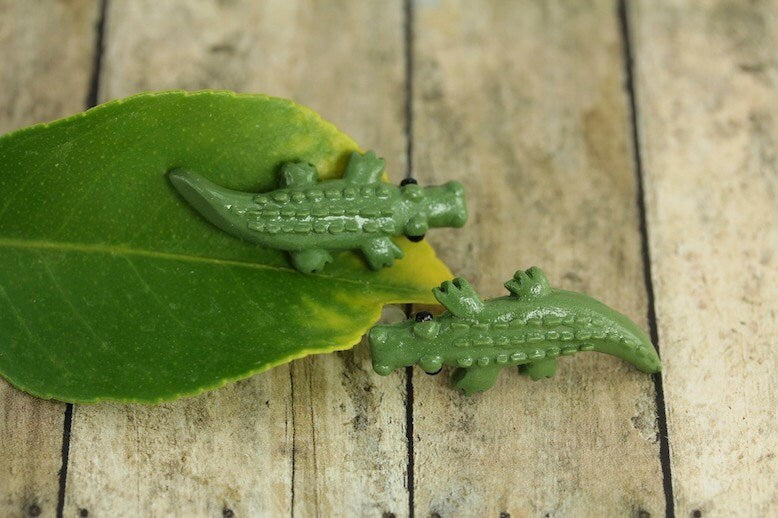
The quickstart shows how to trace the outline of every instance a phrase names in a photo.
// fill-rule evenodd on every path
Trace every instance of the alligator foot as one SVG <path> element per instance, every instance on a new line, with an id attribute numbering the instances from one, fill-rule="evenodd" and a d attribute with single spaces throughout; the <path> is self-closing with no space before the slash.
<path id="1" fill-rule="evenodd" d="M 476 366 L 465 368 L 459 368 L 454 372 L 453 379 L 456 386 L 469 396 L 476 392 L 484 391 L 490 388 L 495 384 L 500 367 L 496 366 Z"/>
<path id="2" fill-rule="evenodd" d="M 374 152 L 370 151 L 363 155 L 356 152 L 352 153 L 343 176 L 344 180 L 360 184 L 368 184 L 380 181 L 385 165 L 385 161 L 381 158 L 377 157 Z"/>
<path id="3" fill-rule="evenodd" d="M 462 278 L 456 278 L 451 281 L 444 281 L 439 288 L 433 288 L 433 294 L 438 301 L 450 312 L 457 317 L 467 319 L 472 319 L 483 309 L 484 305 L 483 301 L 469 282 Z"/>
<path id="4" fill-rule="evenodd" d="M 370 240 L 362 249 L 364 255 L 371 269 L 377 270 L 383 267 L 391 266 L 396 258 L 402 258 L 404 254 L 402 250 L 388 237 L 381 237 Z"/>
<path id="5" fill-rule="evenodd" d="M 531 379 L 536 381 L 543 378 L 549 378 L 554 376 L 556 371 L 557 363 L 556 358 L 546 358 L 548 359 L 539 360 L 532 363 L 519 366 L 519 371 L 520 373 L 529 375 Z"/>
<path id="6" fill-rule="evenodd" d="M 307 250 L 289 252 L 295 268 L 304 273 L 314 273 L 321 270 L 325 264 L 332 261 L 332 257 L 330 253 L 322 249 L 305 249 Z"/>

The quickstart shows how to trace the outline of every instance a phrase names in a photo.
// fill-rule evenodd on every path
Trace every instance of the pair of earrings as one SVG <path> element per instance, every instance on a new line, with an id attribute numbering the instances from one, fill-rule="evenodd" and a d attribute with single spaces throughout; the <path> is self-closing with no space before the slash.
<path id="1" fill-rule="evenodd" d="M 457 278 L 433 290 L 435 297 L 447 311 L 436 318 L 425 311 L 402 323 L 375 326 L 368 334 L 374 371 L 384 376 L 401 367 L 417 365 L 430 374 L 438 373 L 444 365 L 455 367 L 454 384 L 468 395 L 492 387 L 502 366 L 515 366 L 535 380 L 555 375 L 557 357 L 592 350 L 618 356 L 645 372 L 658 372 L 661 367 L 658 355 L 646 334 L 625 316 L 584 294 L 551 288 L 540 268 L 518 271 L 505 285 L 511 295 L 484 301 L 466 280 Z M 365 154 L 353 153 L 341 179 L 320 181 L 313 165 L 290 161 L 281 167 L 279 190 L 258 194 L 233 191 L 219 186 L 190 171 L 174 170 L 168 176 L 181 195 L 203 216 L 225 232 L 266 247 L 287 251 L 295 268 L 304 273 L 320 272 L 332 258 L 332 251 L 360 250 L 372 270 L 390 266 L 404 254 L 390 238 L 403 235 L 412 241 L 420 241 L 431 227 L 462 227 L 468 218 L 463 186 L 457 182 L 423 188 L 413 179 L 404 179 L 398 188 L 380 181 L 386 164 L 371 151 Z"/>

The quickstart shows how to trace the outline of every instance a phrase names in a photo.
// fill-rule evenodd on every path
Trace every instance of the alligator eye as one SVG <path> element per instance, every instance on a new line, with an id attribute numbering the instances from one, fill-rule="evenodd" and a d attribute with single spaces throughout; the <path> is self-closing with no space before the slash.
<path id="1" fill-rule="evenodd" d="M 415 236 L 406 236 L 409 241 L 414 242 L 419 242 L 423 240 L 425 236 L 425 234 L 421 234 L 423 235 Z"/>
<path id="2" fill-rule="evenodd" d="M 433 317 L 431 313 L 427 311 L 419 311 L 415 316 L 415 321 L 418 322 L 423 322 L 428 321 L 433 319 Z"/>
<path id="3" fill-rule="evenodd" d="M 406 178 L 402 180 L 401 179 L 400 185 L 401 187 L 410 184 L 418 184 L 417 180 L 416 180 L 413 178 Z"/>

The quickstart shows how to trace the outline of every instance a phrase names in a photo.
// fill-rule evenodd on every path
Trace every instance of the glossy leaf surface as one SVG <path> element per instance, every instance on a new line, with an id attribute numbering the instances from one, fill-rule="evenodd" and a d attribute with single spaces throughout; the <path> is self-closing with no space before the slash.
<path id="1" fill-rule="evenodd" d="M 163 92 L 112 102 L 70 118 L 24 129 L 0 138 L 0 373 L 18 387 L 37 396 L 77 402 L 108 400 L 154 402 L 192 394 L 239 379 L 302 356 L 352 347 L 378 318 L 383 303 L 433 302 L 430 288 L 452 275 L 427 244 L 398 240 L 406 255 L 394 267 L 375 272 L 368 269 L 359 254 L 341 252 L 322 274 L 304 275 L 292 269 L 284 252 L 260 248 L 229 236 L 201 218 L 177 195 L 165 176 L 173 166 L 196 170 L 214 182 L 236 190 L 260 192 L 276 187 L 278 165 L 289 160 L 305 160 L 316 166 L 322 178 L 339 177 L 356 143 L 313 112 L 283 99 L 218 92 Z"/>

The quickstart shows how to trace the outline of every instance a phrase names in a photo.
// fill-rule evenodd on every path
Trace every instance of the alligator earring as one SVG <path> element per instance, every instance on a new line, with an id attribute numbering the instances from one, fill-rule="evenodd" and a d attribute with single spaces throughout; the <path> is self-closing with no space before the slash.
<path id="1" fill-rule="evenodd" d="M 405 180 L 399 188 L 380 181 L 386 163 L 372 152 L 364 154 L 352 153 L 342 179 L 319 181 L 314 165 L 296 162 L 285 163 L 281 168 L 281 185 L 278 190 L 258 194 L 233 191 L 214 184 L 196 173 L 179 169 L 169 172 L 169 179 L 182 196 L 206 219 L 224 231 L 242 239 L 268 247 L 288 251 L 295 268 L 304 273 L 318 272 L 332 259 L 331 251 L 360 249 L 371 269 L 390 266 L 404 254 L 392 241 L 390 237 L 405 235 L 412 241 L 420 241 L 430 227 L 461 227 L 466 223 L 467 213 L 463 186 L 457 182 L 449 182 L 445 185 L 422 188 L 413 181 Z"/>
<path id="2" fill-rule="evenodd" d="M 435 297 L 447 311 L 434 319 L 428 312 L 419 312 L 415 318 L 395 324 L 374 326 L 368 334 L 374 371 L 385 376 L 395 369 L 418 364 L 427 373 L 436 373 L 445 365 L 457 367 L 453 377 L 455 385 L 469 395 L 494 386 L 500 367 L 519 366 L 519 370 L 535 380 L 555 375 L 557 356 L 592 350 L 616 356 L 633 364 L 641 371 L 653 373 L 661 369 L 659 357 L 650 340 L 642 330 L 625 316 L 584 294 L 551 288 L 543 272 L 537 266 L 524 271 L 518 271 L 505 285 L 511 295 L 483 301 L 466 280 L 459 278 L 445 282 L 433 291 Z"/>

